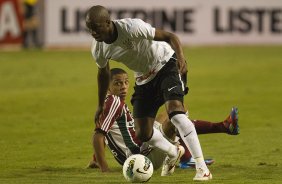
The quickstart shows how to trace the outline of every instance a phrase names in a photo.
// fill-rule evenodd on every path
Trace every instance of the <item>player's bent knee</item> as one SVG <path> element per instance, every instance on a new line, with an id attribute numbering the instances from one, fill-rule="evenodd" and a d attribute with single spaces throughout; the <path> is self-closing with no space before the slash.
<path id="1" fill-rule="evenodd" d="M 140 132 L 136 132 L 136 135 L 139 140 L 143 142 L 146 142 L 150 140 L 152 136 L 152 131 L 151 133 L 147 132 L 142 131 L 144 132 L 142 132 L 138 131 Z"/>
<path id="2" fill-rule="evenodd" d="M 176 116 L 174 115 L 183 114 L 187 114 L 185 112 L 181 111 L 174 111 L 168 114 L 170 121 L 172 118 L 172 117 Z"/>

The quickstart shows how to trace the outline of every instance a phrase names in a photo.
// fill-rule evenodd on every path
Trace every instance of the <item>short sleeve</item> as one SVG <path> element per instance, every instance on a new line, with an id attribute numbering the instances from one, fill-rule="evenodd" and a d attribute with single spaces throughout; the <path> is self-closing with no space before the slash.
<path id="1" fill-rule="evenodd" d="M 99 129 L 103 131 L 104 132 L 108 132 L 113 125 L 117 118 L 119 118 L 122 114 L 123 110 L 124 102 L 120 100 L 119 96 L 109 95 L 106 100 L 105 103 L 104 109 L 102 115 L 102 116 L 98 124 L 96 124 L 96 129 Z"/>
<path id="2" fill-rule="evenodd" d="M 98 43 L 95 39 L 93 39 L 91 47 L 91 52 L 92 56 L 96 63 L 99 68 L 103 68 L 107 65 L 108 61 L 109 60 L 105 58 L 102 51 L 102 45 Z"/>

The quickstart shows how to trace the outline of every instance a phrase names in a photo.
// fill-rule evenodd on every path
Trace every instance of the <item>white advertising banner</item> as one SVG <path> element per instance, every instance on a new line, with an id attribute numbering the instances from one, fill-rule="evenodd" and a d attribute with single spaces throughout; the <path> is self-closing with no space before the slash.
<path id="1" fill-rule="evenodd" d="M 188 0 L 162 0 L 158 1 L 140 0 L 66 0 L 45 0 L 45 16 L 44 20 L 45 38 L 45 42 L 46 46 L 85 46 L 90 45 L 91 37 L 85 30 L 85 13 L 92 5 L 101 5 L 107 7 L 110 11 L 113 19 L 132 17 L 140 18 L 158 28 L 164 29 L 176 33 L 179 37 L 182 43 L 186 45 L 203 45 L 207 44 L 211 45 L 222 44 L 282 44 L 282 0 Z"/>

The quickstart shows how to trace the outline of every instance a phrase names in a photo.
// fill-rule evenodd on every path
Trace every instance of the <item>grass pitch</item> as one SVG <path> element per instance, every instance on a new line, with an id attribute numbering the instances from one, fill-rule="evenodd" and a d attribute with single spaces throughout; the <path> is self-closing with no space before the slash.
<path id="1" fill-rule="evenodd" d="M 93 116 L 95 111 L 97 99 L 97 87 L 96 82 L 97 68 L 88 51 L 21 51 L 17 52 L 0 52 L 0 183 L 6 184 L 23 183 L 59 183 L 126 183 L 122 175 L 121 167 L 117 164 L 108 151 L 107 156 L 112 172 L 105 174 L 96 170 L 84 169 L 92 155 L 91 138 L 93 127 Z M 281 147 L 282 139 L 281 114 L 282 104 L 282 55 L 282 46 L 238 47 L 185 47 L 185 54 L 188 60 L 189 72 L 189 83 L 190 91 L 184 102 L 188 105 L 191 118 L 215 121 L 221 121 L 227 116 L 232 106 L 239 106 L 239 119 L 241 134 L 237 136 L 219 134 L 199 135 L 205 157 L 213 157 L 216 161 L 210 168 L 214 179 L 208 183 L 220 184 L 243 183 L 265 184 L 282 183 L 282 152 Z M 192 169 L 183 170 L 177 168 L 174 175 L 169 177 L 160 177 L 160 170 L 155 173 L 149 183 L 193 183 L 192 179 L 195 173 Z M 111 67 L 124 67 L 115 62 L 111 62 Z M 130 71 L 131 88 L 133 85 L 133 75 Z"/>

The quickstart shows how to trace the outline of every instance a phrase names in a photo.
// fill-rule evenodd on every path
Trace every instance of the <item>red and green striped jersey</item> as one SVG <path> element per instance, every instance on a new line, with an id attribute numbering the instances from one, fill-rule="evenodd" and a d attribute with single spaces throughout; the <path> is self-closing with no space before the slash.
<path id="1" fill-rule="evenodd" d="M 106 137 L 105 141 L 107 145 L 110 149 L 116 160 L 121 164 L 123 164 L 127 157 L 133 154 L 140 153 L 140 147 L 142 143 L 137 138 L 135 135 L 134 125 L 134 121 L 131 113 L 128 107 L 118 96 L 112 95 L 108 95 L 105 100 L 105 104 L 102 116 L 98 124 L 96 124 L 96 129 L 99 129 L 105 133 Z"/>

